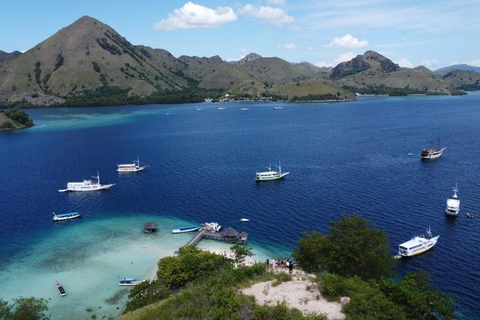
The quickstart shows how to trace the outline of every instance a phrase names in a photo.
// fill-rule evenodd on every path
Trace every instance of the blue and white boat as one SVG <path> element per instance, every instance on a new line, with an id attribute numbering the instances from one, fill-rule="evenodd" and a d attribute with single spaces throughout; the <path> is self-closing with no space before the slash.
<path id="1" fill-rule="evenodd" d="M 179 233 L 183 233 L 197 231 L 200 229 L 200 226 L 196 225 L 194 225 L 190 226 L 176 227 L 172 228 L 172 233 L 176 234 Z"/>
<path id="2" fill-rule="evenodd" d="M 60 221 L 72 219 L 81 217 L 81 214 L 77 213 L 79 212 L 74 212 L 59 214 L 55 214 L 55 212 L 53 212 L 53 220 L 56 221 Z"/>
<path id="3" fill-rule="evenodd" d="M 134 286 L 141 283 L 145 281 L 146 280 L 137 280 L 134 278 L 124 278 L 120 280 L 119 283 L 120 286 Z"/>

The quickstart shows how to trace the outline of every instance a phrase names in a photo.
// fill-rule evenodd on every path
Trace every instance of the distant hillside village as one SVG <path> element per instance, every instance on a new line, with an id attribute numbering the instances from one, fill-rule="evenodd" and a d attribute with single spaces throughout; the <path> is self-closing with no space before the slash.
<path id="1" fill-rule="evenodd" d="M 155 49 L 140 45 L 133 45 L 109 26 L 91 17 L 84 16 L 24 53 L 16 51 L 12 53 L 0 52 L 0 107 L 83 106 L 166 103 L 202 102 L 207 98 L 217 101 L 223 99 L 235 100 L 314 101 L 352 101 L 359 94 L 400 95 L 416 94 L 439 95 L 464 95 L 466 90 L 480 90 L 480 68 L 461 65 L 433 72 L 424 67 L 402 68 L 377 52 L 369 51 L 333 68 L 321 68 L 307 62 L 291 63 L 276 57 L 265 57 L 252 53 L 237 62 L 227 62 L 217 56 L 206 58 L 183 56 L 177 58 L 164 49 Z"/>

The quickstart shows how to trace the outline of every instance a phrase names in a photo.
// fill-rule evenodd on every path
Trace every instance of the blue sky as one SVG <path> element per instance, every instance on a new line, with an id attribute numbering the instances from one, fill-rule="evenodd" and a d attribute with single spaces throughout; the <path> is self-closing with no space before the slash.
<path id="1" fill-rule="evenodd" d="M 218 55 L 225 60 L 238 60 L 252 51 L 264 57 L 278 57 L 291 62 L 307 61 L 319 66 L 334 66 L 368 50 L 377 51 L 404 67 L 426 66 L 432 70 L 458 63 L 480 66 L 480 0 L 418 0 L 414 1 L 406 0 L 264 0 L 260 1 L 200 0 L 185 1 L 169 0 L 144 1 L 78 0 L 9 1 L 4 0 L 0 7 L 2 11 L 0 22 L 0 50 L 10 52 L 15 50 L 26 51 L 84 15 L 90 16 L 110 26 L 133 44 L 165 49 L 177 57 L 183 55 L 205 57 Z"/>

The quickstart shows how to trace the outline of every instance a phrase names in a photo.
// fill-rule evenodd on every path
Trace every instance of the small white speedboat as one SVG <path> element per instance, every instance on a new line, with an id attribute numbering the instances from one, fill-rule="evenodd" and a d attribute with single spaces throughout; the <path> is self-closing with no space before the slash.
<path id="1" fill-rule="evenodd" d="M 239 220 L 242 222 L 249 222 L 249 219 L 247 218 L 243 218 Z"/>

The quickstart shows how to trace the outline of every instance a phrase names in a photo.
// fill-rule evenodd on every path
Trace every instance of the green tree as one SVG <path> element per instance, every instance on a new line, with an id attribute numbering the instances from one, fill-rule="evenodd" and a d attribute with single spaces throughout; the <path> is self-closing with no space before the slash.
<path id="1" fill-rule="evenodd" d="M 326 267 L 329 272 L 349 277 L 357 275 L 363 279 L 379 279 L 382 277 L 389 277 L 394 275 L 394 271 L 395 261 L 390 252 L 387 234 L 380 230 L 376 229 L 374 225 L 358 215 L 343 217 L 337 222 L 331 222 L 328 235 L 323 235 L 317 232 L 309 233 L 304 233 L 304 238 L 298 241 L 299 245 L 292 254 L 302 267 L 308 270 L 317 271 L 322 267 Z"/>
<path id="2" fill-rule="evenodd" d="M 8 303 L 1 299 L 0 300 L 0 319 L 5 320 L 46 320 L 50 318 L 44 313 L 49 310 L 48 309 L 46 300 L 42 298 L 36 298 L 32 297 L 28 298 L 20 297 L 13 300 L 13 304 L 9 305 Z"/>
<path id="3" fill-rule="evenodd" d="M 249 256 L 249 257 L 253 255 L 252 251 L 252 247 L 247 244 L 243 245 L 237 243 L 230 248 L 231 250 L 234 254 L 234 261 L 238 266 L 242 266 L 244 262 L 246 257 Z"/>

